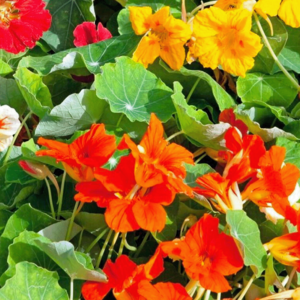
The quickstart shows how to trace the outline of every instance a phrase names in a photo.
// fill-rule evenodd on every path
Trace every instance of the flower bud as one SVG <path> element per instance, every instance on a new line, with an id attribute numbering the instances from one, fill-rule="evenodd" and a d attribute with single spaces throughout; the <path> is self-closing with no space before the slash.
<path id="1" fill-rule="evenodd" d="M 19 164 L 21 167 L 26 173 L 39 180 L 43 180 L 47 177 L 50 172 L 48 168 L 44 165 L 39 163 L 23 160 L 21 160 L 20 159 Z"/>

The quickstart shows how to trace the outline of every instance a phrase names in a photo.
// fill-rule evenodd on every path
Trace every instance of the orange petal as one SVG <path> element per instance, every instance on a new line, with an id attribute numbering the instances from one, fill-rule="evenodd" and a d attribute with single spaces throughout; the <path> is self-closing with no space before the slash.
<path id="1" fill-rule="evenodd" d="M 132 26 L 133 29 L 136 35 L 141 35 L 145 33 L 150 29 L 150 25 L 149 18 L 152 14 L 152 8 L 150 7 L 145 7 L 131 6 L 127 9 L 129 9 L 130 15 L 130 19 Z"/>
<path id="2" fill-rule="evenodd" d="M 102 300 L 108 293 L 112 287 L 111 286 L 109 283 L 102 283 L 96 282 L 88 281 L 84 283 L 81 290 L 83 296 L 85 300 Z"/>

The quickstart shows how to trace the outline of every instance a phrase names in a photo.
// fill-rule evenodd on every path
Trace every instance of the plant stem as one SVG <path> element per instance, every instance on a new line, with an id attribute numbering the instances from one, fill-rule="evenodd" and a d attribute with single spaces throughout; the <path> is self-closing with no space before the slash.
<path id="1" fill-rule="evenodd" d="M 211 292 L 210 290 L 207 290 L 205 296 L 204 300 L 209 300 L 209 299 Z"/>
<path id="2" fill-rule="evenodd" d="M 254 273 L 252 276 L 245 287 L 243 288 L 239 297 L 238 300 L 242 300 L 249 289 L 253 282 L 256 277 L 256 276 Z"/>
<path id="3" fill-rule="evenodd" d="M 297 268 L 294 267 L 290 273 L 288 281 L 286 285 L 286 286 L 287 291 L 290 287 L 294 276 L 296 272 Z"/>
<path id="4" fill-rule="evenodd" d="M 70 278 L 70 300 L 73 300 L 74 295 L 73 297 L 74 291 L 74 282 L 73 278 Z"/>
<path id="5" fill-rule="evenodd" d="M 181 129 L 181 131 L 175 133 L 167 138 L 166 141 L 170 141 L 171 140 L 177 136 L 182 135 L 180 134 L 184 134 L 184 133 Z"/>
<path id="6" fill-rule="evenodd" d="M 55 212 L 53 204 L 52 194 L 50 185 L 48 180 L 45 176 L 45 181 L 47 186 L 49 198 L 49 201 L 51 210 L 52 216 L 55 220 L 56 216 L 55 218 Z"/>
<path id="7" fill-rule="evenodd" d="M 197 294 L 195 298 L 195 300 L 197 300 L 201 299 L 201 298 L 203 295 L 205 291 L 205 288 L 204 288 L 200 286 L 198 290 Z M 206 298 L 205 296 L 205 300 L 208 300 Z"/>
<path id="8" fill-rule="evenodd" d="M 198 285 L 198 281 L 193 279 L 190 279 L 190 280 L 186 286 L 185 287 L 185 288 L 188 294 L 189 292 L 189 295 L 191 291 L 195 289 L 194 288 Z"/>
<path id="9" fill-rule="evenodd" d="M 17 139 L 20 132 L 26 122 L 31 115 L 32 112 L 30 111 L 25 117 L 22 121 L 22 122 L 19 127 L 13 138 L 13 139 L 7 151 L 4 159 L 3 162 L 2 166 L 6 165 L 7 161 L 8 161 L 13 147 L 16 140 Z"/>
<path id="10" fill-rule="evenodd" d="M 72 215 L 70 219 L 66 236 L 66 241 L 69 241 L 71 233 L 73 226 L 74 221 L 76 214 L 79 204 L 79 202 L 76 202 L 75 206 L 74 207 Z"/>
<path id="11" fill-rule="evenodd" d="M 119 249 L 118 254 L 118 256 L 121 256 L 122 255 L 126 240 L 126 236 L 127 234 L 125 233 L 123 233 L 121 234 L 122 238 Z"/>
<path id="12" fill-rule="evenodd" d="M 268 49 L 272 57 L 277 65 L 280 69 L 291 82 L 293 85 L 298 91 L 298 92 L 300 91 L 300 87 L 298 83 L 292 76 L 285 68 L 281 63 L 276 55 L 273 50 L 262 27 L 258 17 L 256 13 L 254 12 L 255 21 L 256 21 L 258 28 L 262 36 L 264 44 Z"/>
<path id="13" fill-rule="evenodd" d="M 26 123 L 25 121 L 24 126 L 25 127 L 28 138 L 29 139 L 31 139 L 32 138 L 29 128 Z M 20 119 L 23 123 L 23 118 L 21 117 L 20 118 Z"/>
<path id="14" fill-rule="evenodd" d="M 109 228 L 105 228 L 94 240 L 87 248 L 85 251 L 85 253 L 89 253 L 92 249 L 105 234 L 107 233 L 108 229 Z"/>
<path id="15" fill-rule="evenodd" d="M 217 296 L 217 300 L 221 300 L 221 293 L 218 293 Z"/>
<path id="16" fill-rule="evenodd" d="M 64 190 L 66 175 L 67 174 L 65 170 L 62 177 L 62 179 L 61 186 L 58 200 L 58 204 L 57 219 L 59 219 L 61 211 L 63 199 Z"/>
<path id="17" fill-rule="evenodd" d="M 113 231 L 111 228 L 106 238 L 103 246 L 101 250 L 97 259 L 96 266 L 96 268 L 99 268 L 103 255 L 107 246 L 111 236 L 113 232 Z"/>
<path id="18" fill-rule="evenodd" d="M 140 245 L 134 255 L 134 258 L 137 258 L 139 255 L 144 246 L 148 239 L 150 235 L 150 231 L 147 231 L 147 232 L 144 237 Z"/>
<path id="19" fill-rule="evenodd" d="M 78 245 L 77 249 L 78 248 L 80 248 L 81 247 L 83 235 L 84 230 L 83 227 L 80 233 Z"/>
<path id="20" fill-rule="evenodd" d="M 199 163 L 203 158 L 207 156 L 207 155 L 205 152 L 203 155 L 198 158 L 195 162 L 195 164 Z"/>
<path id="21" fill-rule="evenodd" d="M 187 104 L 188 103 L 197 86 L 201 79 L 200 77 L 199 77 L 194 84 L 188 95 L 186 99 Z"/>
<path id="22" fill-rule="evenodd" d="M 119 119 L 116 125 L 116 127 L 120 127 L 119 126 L 124 116 L 124 114 L 122 114 Z"/>
<path id="23" fill-rule="evenodd" d="M 115 234 L 113 238 L 112 242 L 109 248 L 108 259 L 110 259 L 112 255 L 113 250 L 118 238 L 119 234 L 120 234 L 119 232 L 115 232 Z"/>

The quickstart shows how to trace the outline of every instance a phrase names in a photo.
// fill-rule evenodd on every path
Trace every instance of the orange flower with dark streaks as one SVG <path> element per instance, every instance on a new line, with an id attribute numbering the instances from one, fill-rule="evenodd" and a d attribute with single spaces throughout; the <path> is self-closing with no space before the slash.
<path id="1" fill-rule="evenodd" d="M 150 187 L 158 184 L 165 183 L 169 189 L 177 193 L 186 193 L 192 196 L 192 189 L 182 182 L 186 175 L 184 163 L 193 164 L 193 154 L 181 146 L 174 143 L 169 143 L 163 138 L 164 130 L 162 125 L 158 118 L 152 113 L 148 129 L 141 141 L 139 145 L 137 145 L 130 139 L 128 135 L 125 135 L 125 141 L 132 152 L 132 154 L 136 160 L 135 169 L 135 177 L 137 184 L 143 187 Z"/>
<path id="2" fill-rule="evenodd" d="M 116 149 L 116 142 L 114 136 L 106 134 L 104 124 L 93 124 L 90 130 L 75 140 L 70 144 L 68 144 L 52 140 L 45 139 L 41 137 L 37 141 L 39 145 L 46 146 L 49 150 L 40 150 L 36 152 L 36 156 L 50 156 L 56 158 L 57 162 L 61 161 L 67 173 L 75 180 L 79 182 L 93 180 L 94 176 L 93 172 L 95 167 L 99 167 L 106 163 Z"/>
<path id="3" fill-rule="evenodd" d="M 233 274 L 239 271 L 243 266 L 243 260 L 233 238 L 223 233 L 219 233 L 218 227 L 219 219 L 207 214 L 205 214 L 196 224 L 192 226 L 183 239 L 178 239 L 168 242 L 164 242 L 160 244 L 160 248 L 163 254 L 169 256 L 173 259 L 181 259 L 187 275 L 192 279 L 199 282 L 202 287 L 217 293 L 222 293 L 232 289 L 225 277 L 225 276 Z"/>
<path id="4" fill-rule="evenodd" d="M 141 187 L 136 183 L 134 173 L 135 160 L 132 155 L 121 158 L 120 162 L 115 170 L 111 171 L 99 168 L 94 173 L 98 181 L 92 182 L 83 182 L 76 185 L 76 190 L 80 193 L 75 196 L 75 200 L 86 202 L 96 201 L 98 206 L 107 208 L 104 215 L 107 223 L 110 228 L 117 232 L 127 232 L 137 230 L 141 228 L 150 231 L 161 231 L 165 226 L 167 214 L 163 206 L 171 204 L 174 199 L 175 194 L 163 184 L 159 184 L 149 188 L 145 187 Z"/>
<path id="5" fill-rule="evenodd" d="M 140 282 L 145 280 L 149 282 L 161 274 L 164 269 L 163 264 L 163 258 L 159 255 L 155 255 L 145 264 L 137 265 L 133 262 L 125 255 L 121 255 L 114 264 L 111 260 L 107 261 L 103 269 L 108 278 L 108 283 L 103 283 L 87 281 L 82 287 L 82 294 L 85 300 L 102 300 L 111 289 L 112 289 L 115 298 L 118 300 L 139 299 L 138 288 Z"/>

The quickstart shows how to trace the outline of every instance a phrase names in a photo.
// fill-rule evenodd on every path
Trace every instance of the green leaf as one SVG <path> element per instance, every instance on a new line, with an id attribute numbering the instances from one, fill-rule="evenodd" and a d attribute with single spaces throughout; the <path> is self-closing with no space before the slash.
<path id="1" fill-rule="evenodd" d="M 284 127 L 283 129 L 287 132 L 289 132 L 289 133 L 294 135 L 295 136 L 299 139 L 300 139 L 300 120 L 296 120 L 292 122 L 291 122 Z"/>
<path id="2" fill-rule="evenodd" d="M 44 228 L 38 232 L 41 236 L 45 237 L 54 242 L 57 242 L 65 240 L 70 220 L 70 219 L 62 221 L 61 221 Z M 81 227 L 75 223 L 73 223 L 72 230 L 70 236 L 70 240 L 74 237 L 80 232 L 82 231 L 82 227 Z"/>
<path id="3" fill-rule="evenodd" d="M 67 292 L 59 286 L 58 281 L 58 276 L 56 272 L 51 272 L 39 267 L 34 264 L 26 262 L 22 262 L 16 265 L 16 274 L 10 279 L 8 279 L 4 287 L 0 291 L 0 298 L 4 300 L 5 299 L 31 300 L 35 299 L 44 300 L 51 300 L 55 299 L 64 300 L 68 300 L 69 298 Z"/>
<path id="4" fill-rule="evenodd" d="M 237 81 L 237 92 L 239 97 L 241 98 L 242 102 L 255 101 L 260 101 L 268 103 L 269 105 L 280 106 L 288 107 L 294 100 L 298 92 L 296 88 L 292 85 L 290 81 L 283 73 L 279 73 L 274 75 L 267 75 L 260 73 L 248 73 L 245 78 L 239 77 Z"/>
<path id="5" fill-rule="evenodd" d="M 195 187 L 198 186 L 195 181 L 196 181 L 197 178 L 209 173 L 213 173 L 216 172 L 210 165 L 203 163 L 205 164 L 199 164 L 193 165 L 189 164 L 185 164 L 185 167 L 187 174 L 184 180 L 185 183 L 191 187 Z"/>
<path id="6" fill-rule="evenodd" d="M 126 34 L 134 34 L 134 30 L 133 29 L 129 17 L 130 19 L 130 14 L 129 9 L 125 8 L 126 9 L 122 9 L 118 15 L 117 20 L 119 27 L 118 25 L 118 30 L 121 35 Z"/>
<path id="7" fill-rule="evenodd" d="M 13 213 L 7 210 L 0 210 L 0 235 L 1 235 L 5 227 L 8 220 L 11 216 Z"/>
<path id="8" fill-rule="evenodd" d="M 52 136 L 56 137 L 61 136 L 67 136 L 71 135 L 76 131 L 90 128 L 91 125 L 100 119 L 107 104 L 104 100 L 98 99 L 94 90 L 83 90 L 78 94 L 73 94 L 69 96 L 59 105 L 53 108 L 50 113 L 44 116 L 41 120 L 36 129 L 35 134 L 38 136 Z"/>
<path id="9" fill-rule="evenodd" d="M 51 99 L 51 95 L 46 85 L 42 81 L 40 76 L 31 72 L 25 68 L 18 68 L 18 69 L 14 76 L 24 98 L 28 106 L 32 112 L 41 118 L 46 114 L 53 105 Z"/>
<path id="10" fill-rule="evenodd" d="M 285 26 L 288 33 L 288 38 L 287 42 L 285 46 L 278 57 L 280 61 L 285 67 L 298 73 L 299 75 L 300 71 L 300 28 L 293 28 L 289 26 Z"/>
<path id="11" fill-rule="evenodd" d="M 224 139 L 224 135 L 226 131 L 230 128 L 230 125 L 226 123 L 216 124 L 212 124 L 207 115 L 204 111 L 200 110 L 196 110 L 196 108 L 187 104 L 184 96 L 182 93 L 182 87 L 179 82 L 174 82 L 174 89 L 175 93 L 172 96 L 173 102 L 176 109 L 177 114 L 181 129 L 186 135 L 192 139 L 192 142 L 195 141 L 197 146 L 201 145 L 215 149 L 223 149 L 221 143 Z"/>
<path id="12" fill-rule="evenodd" d="M 44 33 L 43 38 L 54 51 L 58 52 L 75 46 L 73 43 L 74 39 L 73 32 L 76 26 L 86 21 L 95 21 L 95 16 L 93 4 L 93 0 L 75 0 L 69 1 L 49 0 L 46 8 L 49 10 L 52 17 L 52 23 L 51 27 L 48 31 Z"/>
<path id="13" fill-rule="evenodd" d="M 177 226 L 176 217 L 179 209 L 179 205 L 180 203 L 179 199 L 175 198 L 175 199 L 171 205 L 167 206 L 164 207 L 167 213 L 167 217 L 166 224 L 165 228 L 160 232 L 151 232 L 152 236 L 154 237 L 157 242 L 168 241 L 173 240 L 176 236 L 177 230 Z"/>
<path id="14" fill-rule="evenodd" d="M 257 122 L 253 120 L 255 116 L 256 112 L 256 108 L 254 107 L 253 107 L 249 109 L 243 109 L 244 105 L 239 105 L 235 110 L 234 112 L 237 118 L 241 120 L 246 124 L 248 128 L 251 133 L 259 135 L 265 142 L 268 142 L 278 137 L 284 137 L 288 138 L 292 140 L 297 140 L 297 137 L 290 133 L 286 132 L 283 130 L 276 127 L 270 128 L 261 128 L 260 124 Z"/>
<path id="15" fill-rule="evenodd" d="M 277 286 L 277 288 L 284 290 L 284 288 L 279 277 L 274 269 L 273 261 L 273 257 L 271 254 L 268 258 L 267 263 L 267 267 L 266 269 L 264 279 L 265 277 L 265 291 L 266 295 L 268 295 L 272 293 L 270 292 L 274 293 L 274 289 L 270 290 L 270 287 Z"/>
<path id="16" fill-rule="evenodd" d="M 133 35 L 124 35 L 113 38 L 97 43 L 91 44 L 83 47 L 70 49 L 55 54 L 42 57 L 32 57 L 28 56 L 22 59 L 19 64 L 19 67 L 23 67 L 32 68 L 38 72 L 38 74 L 44 76 L 57 71 L 66 71 L 64 72 L 80 75 L 87 75 L 88 73 L 86 69 L 91 73 L 95 74 L 100 72 L 100 67 L 108 62 L 114 61 L 116 57 L 124 55 L 131 55 L 138 44 L 140 37 Z"/>
<path id="17" fill-rule="evenodd" d="M 286 28 L 283 23 L 279 18 L 275 17 L 269 17 L 270 21 L 271 20 L 274 32 L 274 35 L 271 35 L 270 27 L 268 23 L 264 19 L 260 17 L 260 21 L 264 31 L 271 46 L 277 57 L 284 47 L 288 38 L 288 34 Z M 259 72 L 272 74 L 275 64 L 274 60 L 266 46 L 263 46 L 262 50 L 259 53 L 255 58 L 255 64 L 251 72 Z M 255 22 L 254 22 L 252 30 L 257 34 L 261 36 L 257 26 Z"/>
<path id="18" fill-rule="evenodd" d="M 25 204 L 18 209 L 9 219 L 7 223 L 3 233 L 0 238 L 0 275 L 6 269 L 7 265 L 6 259 L 8 254 L 8 246 L 12 243 L 14 238 L 18 236 L 21 232 L 25 230 L 32 231 L 38 231 L 56 222 L 56 221 L 47 214 L 33 208 L 29 204 Z"/>
<path id="19" fill-rule="evenodd" d="M 15 80 L 13 79 L 7 79 L 0 77 L 0 91 L 1 89 L 0 98 L 0 105 L 7 105 L 13 108 L 21 115 L 23 114 L 27 107 L 27 105 L 21 93 Z"/>
<path id="20" fill-rule="evenodd" d="M 10 164 L 7 169 L 5 176 L 5 181 L 8 183 L 18 183 L 22 185 L 23 185 L 36 181 L 36 178 L 34 178 L 25 172 L 23 170 L 19 165 L 18 162 L 17 162 Z"/>
<path id="21" fill-rule="evenodd" d="M 13 72 L 13 70 L 10 66 L 10 65 L 5 62 L 1 59 L 0 60 L 0 76 L 5 76 Z"/>
<path id="22" fill-rule="evenodd" d="M 100 231 L 107 228 L 107 225 L 103 214 L 90 213 L 84 212 L 82 212 L 77 215 L 75 219 L 76 223 L 80 225 L 83 228 L 93 234 L 99 234 Z"/>
<path id="23" fill-rule="evenodd" d="M 102 67 L 102 74 L 97 74 L 95 85 L 98 97 L 106 100 L 109 102 L 111 111 L 115 113 L 123 113 L 132 121 L 149 122 L 151 113 L 155 113 L 160 120 L 164 122 L 167 121 L 175 110 L 171 98 L 172 90 L 153 74 L 145 69 L 143 65 L 134 61 L 127 57 L 118 57 L 115 64 L 107 64 Z"/>
<path id="24" fill-rule="evenodd" d="M 218 107 L 220 111 L 231 107 L 235 105 L 235 103 L 231 96 L 208 74 L 206 72 L 197 70 L 189 70 L 183 67 L 178 71 L 171 70 L 161 59 L 157 64 L 150 65 L 148 69 L 161 79 L 168 86 L 173 88 L 174 81 L 178 81 L 183 87 L 183 94 L 188 95 L 195 85 L 196 86 L 194 91 L 192 95 L 192 99 L 205 99 L 209 105 L 211 105 L 217 108 Z"/>
<path id="25" fill-rule="evenodd" d="M 226 220 L 230 227 L 231 235 L 241 243 L 243 253 L 244 263 L 246 266 L 250 266 L 258 278 L 266 267 L 266 261 L 267 255 L 265 250 L 261 242 L 259 229 L 257 223 L 248 217 L 244 211 L 240 210 L 228 210 L 226 214 Z"/>
<path id="26" fill-rule="evenodd" d="M 81 253 L 81 259 L 74 250 L 74 246 L 70 243 L 66 241 L 56 242 L 58 243 L 46 243 L 36 239 L 36 244 L 49 256 L 68 274 L 70 278 L 74 279 L 78 279 L 94 281 L 99 282 L 106 282 L 106 277 L 104 273 L 89 269 L 85 266 L 88 264 L 91 264 L 88 258 L 91 259 L 87 256 L 83 256 Z M 88 261 L 82 262 L 84 257 Z"/>
<path id="27" fill-rule="evenodd" d="M 31 139 L 26 142 L 23 142 L 21 146 L 22 153 L 24 158 L 26 158 L 32 160 L 49 165 L 53 166 L 57 168 L 64 169 L 61 163 L 56 163 L 56 159 L 51 157 L 46 156 L 40 157 L 36 156 L 35 154 L 40 148 L 35 144 L 33 139 Z"/>

